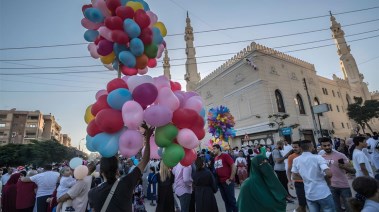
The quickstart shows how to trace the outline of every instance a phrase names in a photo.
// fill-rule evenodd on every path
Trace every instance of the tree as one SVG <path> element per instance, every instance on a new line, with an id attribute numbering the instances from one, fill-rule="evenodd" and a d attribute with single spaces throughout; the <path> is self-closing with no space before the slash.
<path id="1" fill-rule="evenodd" d="M 285 127 L 291 127 L 293 129 L 297 128 L 300 125 L 298 124 L 292 124 L 288 126 L 285 126 L 285 121 L 283 121 L 289 117 L 289 114 L 285 113 L 277 113 L 268 116 L 269 119 L 272 120 L 268 125 L 272 128 L 276 127 L 276 132 L 277 132 L 281 131 L 279 130 Z"/>
<path id="2" fill-rule="evenodd" d="M 360 97 L 354 97 L 355 103 L 349 105 L 347 109 L 348 110 L 347 114 L 349 118 L 354 120 L 362 129 L 365 134 L 365 127 L 367 126 L 371 132 L 372 133 L 374 132 L 368 122 L 373 118 L 379 118 L 379 101 L 375 100 L 366 100 L 363 104 L 363 99 Z"/>

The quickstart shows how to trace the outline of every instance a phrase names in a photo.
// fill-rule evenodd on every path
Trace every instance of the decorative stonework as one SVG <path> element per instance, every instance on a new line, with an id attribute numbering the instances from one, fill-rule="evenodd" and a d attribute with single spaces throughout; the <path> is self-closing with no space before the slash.
<path id="1" fill-rule="evenodd" d="M 206 94 L 206 99 L 208 99 L 212 97 L 213 97 L 213 96 L 210 91 L 207 91 Z"/>
<path id="2" fill-rule="evenodd" d="M 275 75 L 279 75 L 278 72 L 277 72 L 275 67 L 273 66 L 271 66 L 270 71 L 270 73 Z"/>
<path id="3" fill-rule="evenodd" d="M 237 73 L 239 74 L 236 74 L 234 81 L 234 85 L 238 84 L 238 83 L 243 81 L 245 79 L 243 75 L 241 73 Z"/>
<path id="4" fill-rule="evenodd" d="M 291 79 L 294 80 L 298 80 L 298 79 L 295 73 L 293 71 L 291 74 Z"/>
<path id="5" fill-rule="evenodd" d="M 310 84 L 314 85 L 315 83 L 314 84 L 314 79 L 313 78 L 309 78 L 308 80 L 309 84 Z"/>

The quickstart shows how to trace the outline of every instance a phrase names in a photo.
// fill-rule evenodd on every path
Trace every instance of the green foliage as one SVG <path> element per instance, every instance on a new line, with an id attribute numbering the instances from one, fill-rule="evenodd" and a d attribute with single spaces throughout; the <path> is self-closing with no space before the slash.
<path id="1" fill-rule="evenodd" d="M 283 121 L 289 117 L 289 114 L 285 113 L 275 113 L 277 114 L 272 114 L 267 117 L 270 119 L 271 119 L 271 121 L 268 125 L 272 128 L 276 127 L 276 131 L 278 132 L 281 128 L 285 127 L 285 122 Z M 300 125 L 298 124 L 293 124 L 287 127 L 291 127 L 293 129 L 297 128 Z"/>
<path id="2" fill-rule="evenodd" d="M 368 123 L 372 118 L 378 118 L 379 116 L 379 101 L 375 100 L 366 100 L 363 104 L 363 102 L 362 98 L 358 97 L 354 97 L 355 103 L 349 105 L 347 109 L 348 111 L 347 113 L 350 119 L 353 119 L 355 122 L 361 126 L 363 131 L 366 125 L 371 131 L 372 133 L 372 129 Z"/>
<path id="3" fill-rule="evenodd" d="M 10 144 L 0 147 L 0 165 L 7 165 L 14 166 L 30 164 L 34 164 L 39 166 L 50 163 L 55 162 L 61 162 L 65 160 L 69 160 L 79 154 L 82 155 L 86 155 L 82 152 L 78 152 L 75 148 L 71 147 L 67 147 L 60 144 L 52 140 L 47 141 L 33 141 L 29 144 Z"/>

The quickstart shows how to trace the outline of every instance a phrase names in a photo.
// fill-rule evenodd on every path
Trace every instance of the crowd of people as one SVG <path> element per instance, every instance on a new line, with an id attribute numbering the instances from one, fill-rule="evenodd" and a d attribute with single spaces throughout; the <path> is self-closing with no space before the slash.
<path id="1" fill-rule="evenodd" d="M 143 155 L 131 158 L 109 157 L 86 163 L 89 175 L 81 179 L 75 179 L 71 168 L 66 163 L 49 165 L 36 169 L 32 166 L 8 167 L 0 169 L 2 190 L 1 205 L 3 212 L 26 211 L 48 212 L 52 211 L 101 212 L 133 211 L 138 212 L 146 211 L 145 204 L 150 204 L 158 212 L 173 212 L 182 211 L 213 212 L 220 211 L 214 194 L 220 192 L 226 212 L 269 211 L 285 211 L 287 204 L 298 204 L 296 211 L 302 212 L 307 210 L 311 212 L 322 211 L 379 211 L 379 145 L 378 134 L 372 135 L 356 136 L 346 141 L 336 138 L 320 138 L 315 148 L 314 143 L 306 140 L 294 141 L 290 144 L 285 141 L 279 141 L 273 146 L 255 145 L 223 151 L 219 144 L 214 144 L 212 150 L 204 149 L 198 152 L 197 158 L 191 166 L 184 166 L 179 163 L 174 167 L 167 167 L 162 161 L 155 159 L 151 160 L 149 142 L 147 142 Z M 144 139 L 148 140 L 153 133 L 153 129 L 147 129 Z M 235 189 L 241 189 L 236 199 Z M 295 191 L 296 197 L 290 194 L 291 189 Z M 357 193 L 353 198 L 351 187 Z M 353 179 L 352 187 L 349 183 L 349 179 Z"/>

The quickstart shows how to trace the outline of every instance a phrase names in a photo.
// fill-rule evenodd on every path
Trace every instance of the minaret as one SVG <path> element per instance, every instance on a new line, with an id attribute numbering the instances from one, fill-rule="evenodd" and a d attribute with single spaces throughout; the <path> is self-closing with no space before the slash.
<path id="1" fill-rule="evenodd" d="M 193 29 L 190 22 L 191 22 L 187 12 L 186 25 L 185 30 L 185 34 L 184 39 L 186 42 L 186 53 L 187 57 L 186 64 L 186 73 L 184 77 L 187 83 L 186 87 L 186 91 L 191 91 L 195 90 L 197 83 L 200 82 L 200 73 L 198 73 L 197 68 L 197 64 L 195 54 L 196 54 L 193 42 L 194 40 Z"/>
<path id="2" fill-rule="evenodd" d="M 356 63 L 355 59 L 351 53 L 350 47 L 347 43 L 344 36 L 344 32 L 341 28 L 341 25 L 336 20 L 330 11 L 331 28 L 332 32 L 332 36 L 336 44 L 337 48 L 337 52 L 340 58 L 340 66 L 344 76 L 344 79 L 348 81 L 353 90 L 355 94 L 364 98 L 365 99 L 370 99 L 370 95 L 367 86 L 367 84 L 363 82 L 364 77 L 359 71 L 358 67 Z"/>
<path id="3" fill-rule="evenodd" d="M 170 80 L 171 80 L 170 67 L 170 57 L 169 59 L 168 54 L 167 47 L 164 51 L 163 66 L 164 72 L 164 76 L 165 76 Z"/>

